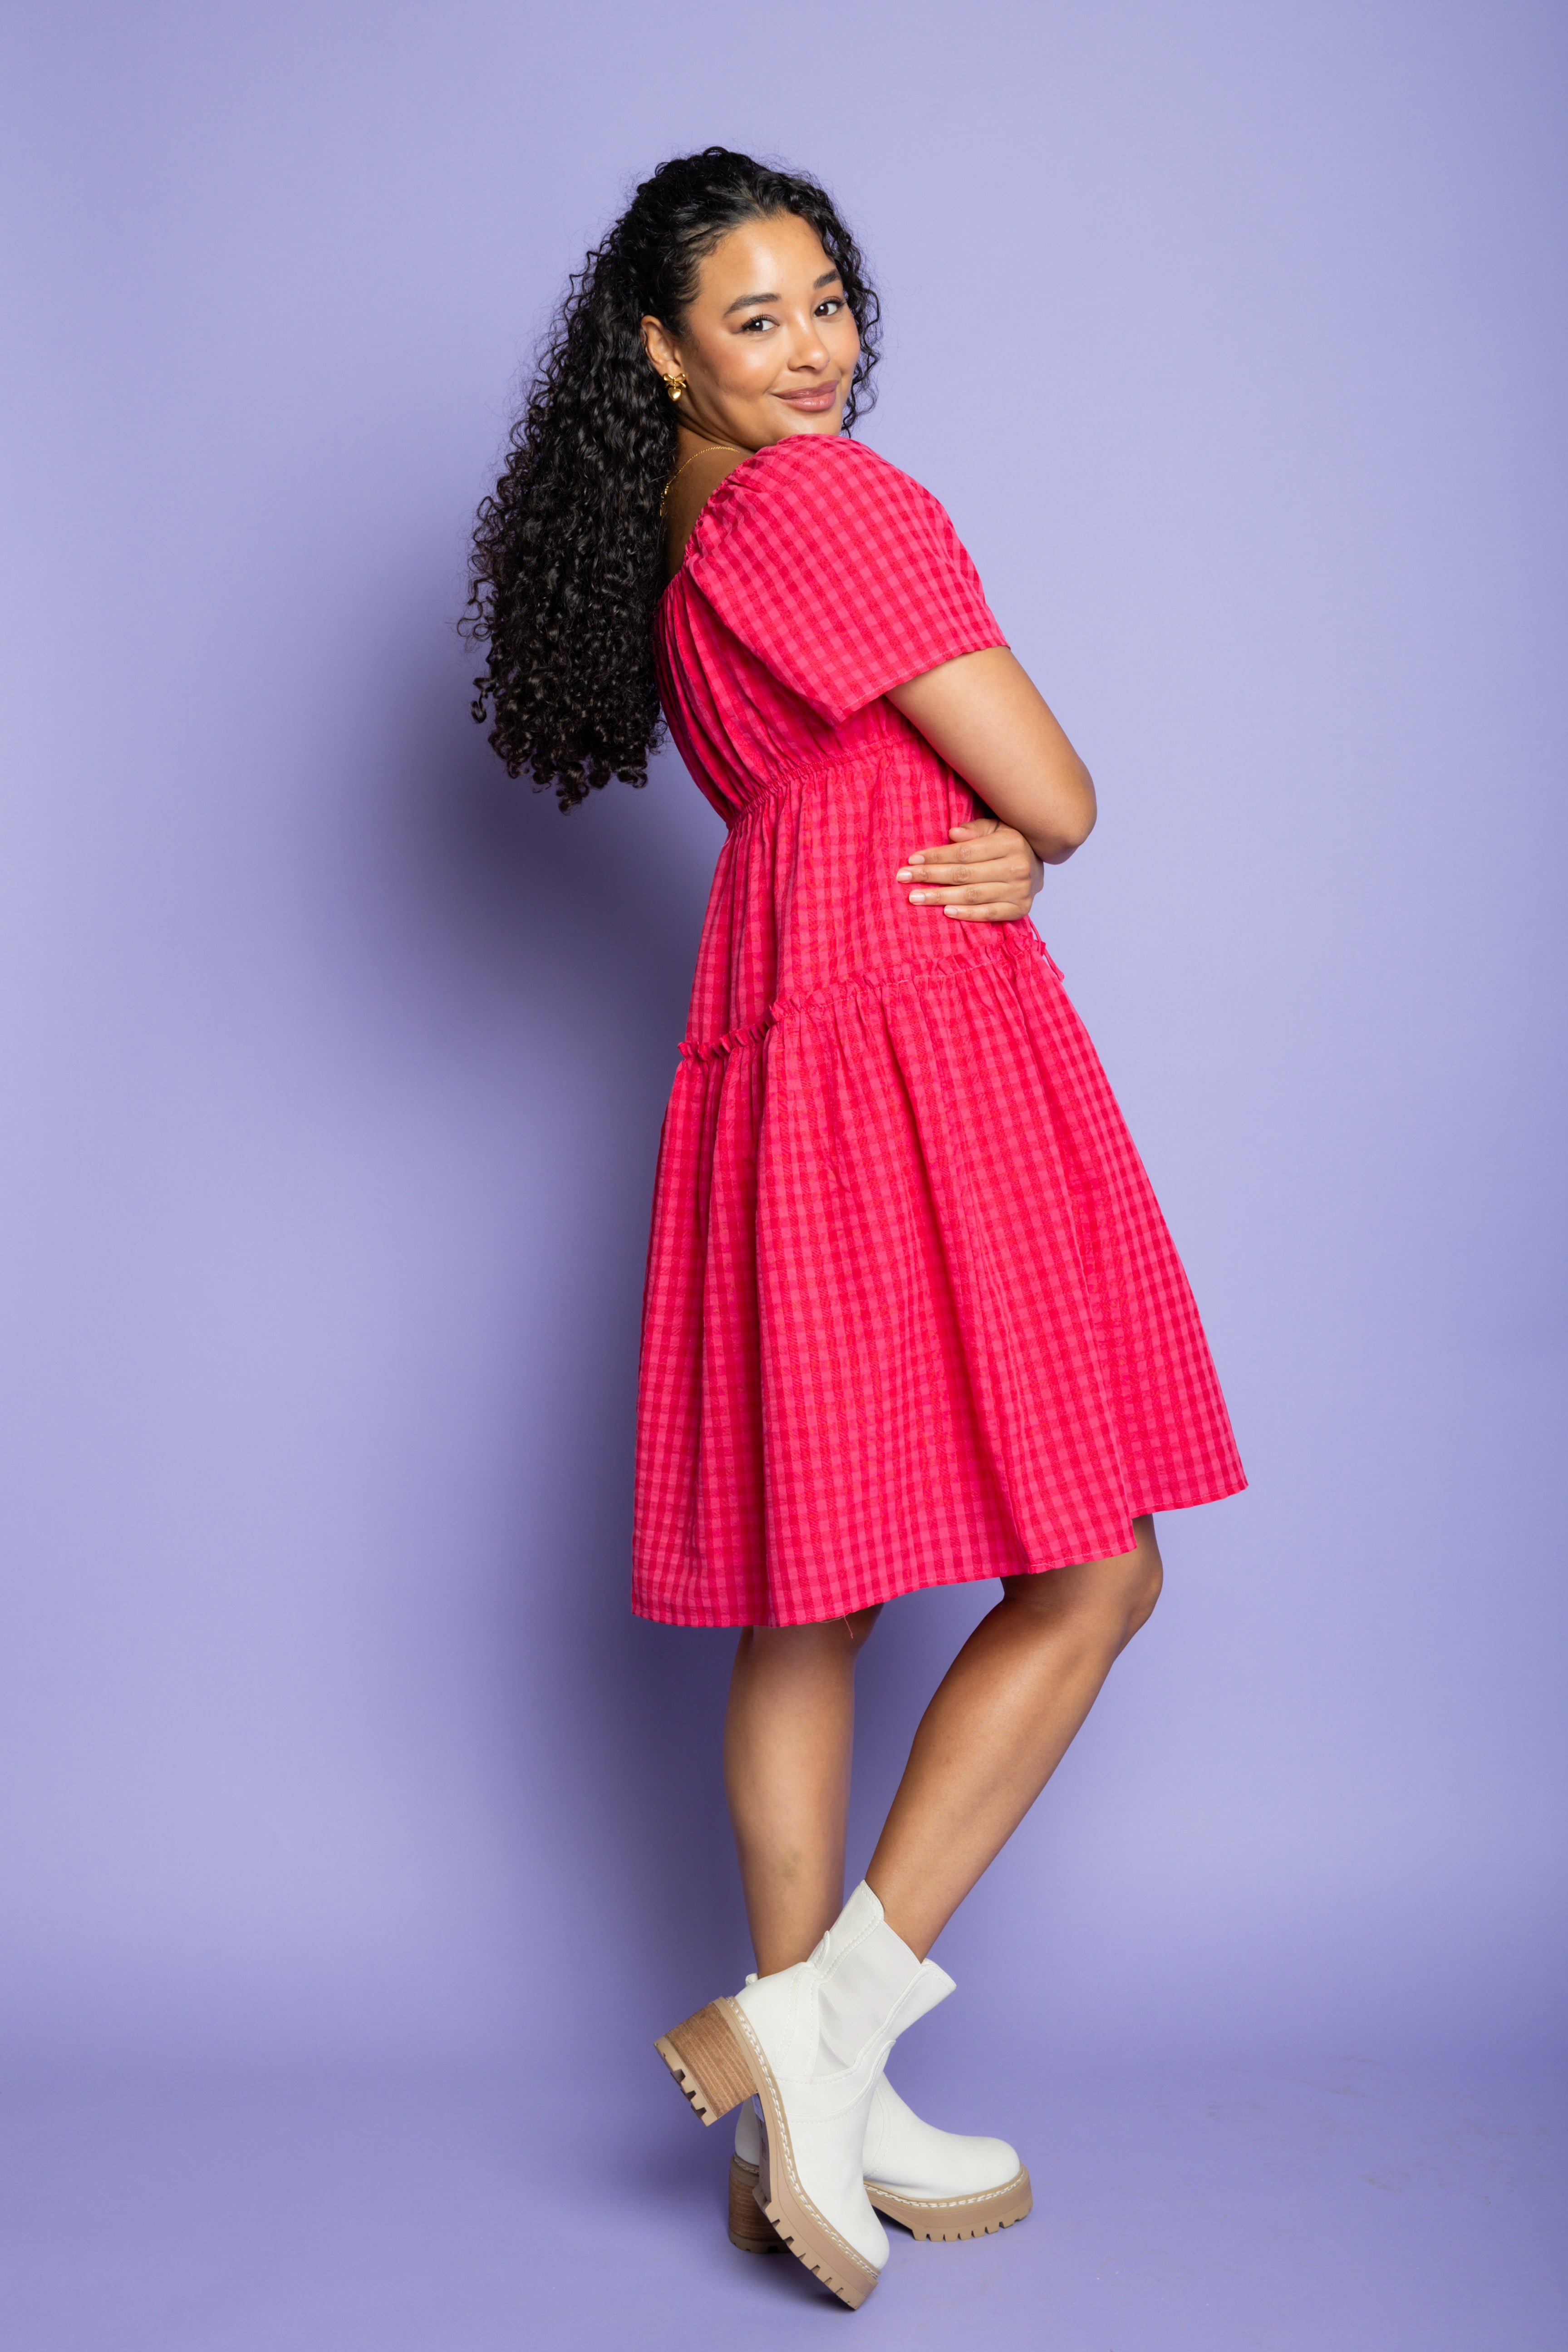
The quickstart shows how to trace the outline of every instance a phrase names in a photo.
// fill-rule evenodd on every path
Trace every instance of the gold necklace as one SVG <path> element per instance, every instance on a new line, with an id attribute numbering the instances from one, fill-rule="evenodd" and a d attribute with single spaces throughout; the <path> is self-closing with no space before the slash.
<path id="1" fill-rule="evenodd" d="M 710 449 L 732 450 L 740 454 L 751 454 L 742 450 L 741 445 L 718 444 L 704 444 L 685 460 L 668 479 L 661 496 L 659 512 L 662 517 L 665 512 L 669 494 L 688 467 Z"/>

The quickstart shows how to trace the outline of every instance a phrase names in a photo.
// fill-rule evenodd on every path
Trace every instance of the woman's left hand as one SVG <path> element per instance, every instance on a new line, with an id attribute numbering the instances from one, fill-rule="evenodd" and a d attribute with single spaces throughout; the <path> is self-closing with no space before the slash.
<path id="1" fill-rule="evenodd" d="M 1026 919 L 1043 881 L 1043 865 L 1022 833 L 987 814 L 952 828 L 948 845 L 915 850 L 895 877 L 899 882 L 914 885 L 908 897 L 910 906 L 942 909 L 951 919 L 996 923 Z"/>

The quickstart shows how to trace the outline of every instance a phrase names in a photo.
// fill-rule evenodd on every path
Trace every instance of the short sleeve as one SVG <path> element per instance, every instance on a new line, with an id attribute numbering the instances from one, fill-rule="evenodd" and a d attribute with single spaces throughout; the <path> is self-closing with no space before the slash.
<path id="1" fill-rule="evenodd" d="M 861 444 L 801 434 L 767 447 L 725 480 L 699 524 L 687 563 L 695 586 L 726 626 L 783 684 L 836 725 L 894 687 L 964 653 L 1005 646 L 973 563 L 937 499 Z"/>

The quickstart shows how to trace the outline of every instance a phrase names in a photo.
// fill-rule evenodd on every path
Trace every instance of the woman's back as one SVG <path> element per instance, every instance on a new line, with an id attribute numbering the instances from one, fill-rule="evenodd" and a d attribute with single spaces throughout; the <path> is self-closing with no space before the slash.
<path id="1" fill-rule="evenodd" d="M 941 841 L 973 814 L 973 793 L 884 698 L 887 688 L 960 654 L 1005 644 L 971 562 L 937 500 L 906 476 L 856 442 L 800 436 L 766 447 L 730 472 L 704 506 L 658 610 L 657 642 L 661 696 L 673 737 L 697 782 L 731 827 L 716 872 L 693 996 L 689 1043 L 699 1052 L 816 989 L 894 978 L 914 964 L 975 961 L 1018 950 L 1020 925 L 994 930 L 931 921 L 894 879 L 915 845 Z"/>

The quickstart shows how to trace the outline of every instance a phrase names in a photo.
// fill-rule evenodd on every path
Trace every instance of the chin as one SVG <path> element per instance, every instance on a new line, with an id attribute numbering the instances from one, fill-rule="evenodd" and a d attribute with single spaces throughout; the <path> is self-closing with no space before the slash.
<path id="1" fill-rule="evenodd" d="M 837 436 L 843 430 L 843 408 L 839 406 L 816 415 L 808 414 L 798 415 L 786 424 L 779 437 L 787 437 L 792 435 L 808 433 Z"/>

